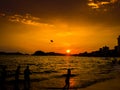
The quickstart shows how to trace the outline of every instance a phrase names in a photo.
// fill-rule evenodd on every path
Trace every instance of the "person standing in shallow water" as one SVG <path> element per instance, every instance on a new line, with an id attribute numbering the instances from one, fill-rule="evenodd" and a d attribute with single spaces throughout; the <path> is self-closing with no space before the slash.
<path id="1" fill-rule="evenodd" d="M 69 90 L 70 86 L 70 82 L 71 70 L 69 69 L 68 68 L 67 73 L 65 81 L 66 85 L 65 83 L 64 89 L 65 89 Z"/>
<path id="2" fill-rule="evenodd" d="M 18 82 L 19 82 L 20 69 L 20 66 L 18 66 L 15 72 L 15 81 Z"/>
<path id="3" fill-rule="evenodd" d="M 18 90 L 19 88 L 19 80 L 20 70 L 20 66 L 18 66 L 15 72 L 15 90 Z"/>
<path id="4" fill-rule="evenodd" d="M 29 68 L 29 67 L 28 65 L 24 71 L 24 86 L 25 90 L 30 88 L 30 73 L 31 75 Z"/>

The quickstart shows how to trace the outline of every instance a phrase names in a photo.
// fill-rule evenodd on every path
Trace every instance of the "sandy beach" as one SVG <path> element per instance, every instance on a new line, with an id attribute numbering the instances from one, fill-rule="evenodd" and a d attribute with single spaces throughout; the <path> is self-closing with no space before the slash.
<path id="1" fill-rule="evenodd" d="M 97 82 L 97 83 L 91 85 L 84 88 L 72 88 L 68 90 L 120 90 L 120 83 L 119 85 L 120 81 L 120 77 L 115 77 L 117 78 L 106 80 L 101 82 Z M 56 87 L 53 86 L 47 87 L 41 86 L 39 82 L 31 82 L 31 88 L 28 90 L 65 90 L 60 86 L 59 88 L 59 86 L 55 88 Z M 5 84 L 6 88 L 5 86 L 6 90 L 16 90 L 13 86 L 13 84 L 8 83 L 6 86 Z M 22 82 L 21 83 L 19 87 L 19 90 L 24 90 L 24 86 Z M 53 88 L 51 87 L 55 87 Z"/>
<path id="2" fill-rule="evenodd" d="M 79 89 L 82 90 L 120 90 L 120 77 L 116 77 L 118 78 L 111 79 L 103 82 L 97 83 L 93 85 L 89 86 L 85 88 Z"/>

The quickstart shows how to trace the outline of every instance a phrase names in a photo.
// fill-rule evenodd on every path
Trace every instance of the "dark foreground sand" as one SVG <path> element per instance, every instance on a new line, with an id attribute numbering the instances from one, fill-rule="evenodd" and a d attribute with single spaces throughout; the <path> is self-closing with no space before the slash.
<path id="1" fill-rule="evenodd" d="M 98 82 L 92 85 L 88 86 L 84 88 L 73 88 L 68 90 L 120 90 L 120 76 L 118 77 L 117 77 L 113 79 L 106 80 L 102 82 Z M 57 88 L 51 88 L 54 87 L 54 85 L 50 87 L 45 87 L 39 84 L 41 83 L 38 82 L 32 82 L 31 84 L 31 88 L 28 90 L 66 90 L 61 87 Z M 14 83 L 7 83 L 6 88 L 6 90 L 15 90 L 13 84 Z M 18 90 L 27 90 L 25 89 L 24 88 L 24 84 L 21 82 Z"/>
<path id="2" fill-rule="evenodd" d="M 118 78 L 108 80 L 103 82 L 97 83 L 93 85 L 89 86 L 85 88 L 79 89 L 82 90 L 120 90 L 120 77 L 116 77 Z"/>

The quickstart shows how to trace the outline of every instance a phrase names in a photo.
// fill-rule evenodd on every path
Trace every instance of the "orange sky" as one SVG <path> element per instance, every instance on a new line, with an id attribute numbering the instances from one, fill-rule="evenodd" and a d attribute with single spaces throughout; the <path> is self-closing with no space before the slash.
<path id="1" fill-rule="evenodd" d="M 71 0 L 58 0 L 57 2 L 54 0 L 45 0 L 49 2 L 44 2 L 44 0 L 40 0 L 39 2 L 35 2 L 34 0 L 27 1 L 21 0 L 20 2 L 16 2 L 15 0 L 4 2 L 4 0 L 2 0 L 0 6 L 0 26 L 1 24 L 0 31 L 0 51 L 17 51 L 29 53 L 32 53 L 37 50 L 42 50 L 46 52 L 56 52 L 65 53 L 67 49 L 71 49 L 71 53 L 78 53 L 88 51 L 88 52 L 92 51 L 97 50 L 105 45 L 109 46 L 110 48 L 114 48 L 115 45 L 117 45 L 117 38 L 119 34 L 120 36 L 120 28 L 119 17 L 120 13 L 116 10 L 119 10 L 119 5 L 120 1 L 118 0 L 101 0 L 103 1 L 97 0 L 97 3 L 93 0 L 75 0 L 77 1 Z M 29 6 L 33 3 L 33 7 Z M 111 5 L 112 4 L 114 6 L 109 6 L 109 4 Z M 53 39 L 53 42 L 49 41 Z M 14 4 L 16 6 L 11 6 Z M 21 7 L 22 3 L 24 5 Z"/>

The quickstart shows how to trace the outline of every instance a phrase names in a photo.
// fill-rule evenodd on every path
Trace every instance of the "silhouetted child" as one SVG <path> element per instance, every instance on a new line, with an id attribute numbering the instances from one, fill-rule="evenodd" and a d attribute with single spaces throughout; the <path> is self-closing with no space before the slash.
<path id="1" fill-rule="evenodd" d="M 71 70 L 69 69 L 68 68 L 66 77 L 65 81 L 66 85 L 65 83 L 64 89 L 70 90 L 69 89 L 70 85 L 70 82 Z"/>
<path id="2" fill-rule="evenodd" d="M 1 73 L 1 77 L 0 86 L 1 90 L 5 90 L 5 86 L 6 80 L 7 75 L 6 66 L 3 66 L 2 69 Z"/>
<path id="3" fill-rule="evenodd" d="M 18 66 L 15 72 L 15 90 L 19 90 L 19 85 L 18 87 L 19 83 L 19 79 L 20 71 L 20 66 Z"/>
<path id="4" fill-rule="evenodd" d="M 24 87 L 25 89 L 29 89 L 30 87 L 30 73 L 31 75 L 29 68 L 29 67 L 28 65 L 24 71 Z"/>

